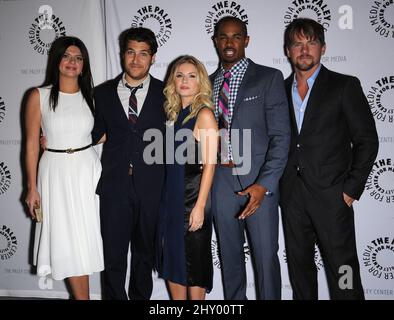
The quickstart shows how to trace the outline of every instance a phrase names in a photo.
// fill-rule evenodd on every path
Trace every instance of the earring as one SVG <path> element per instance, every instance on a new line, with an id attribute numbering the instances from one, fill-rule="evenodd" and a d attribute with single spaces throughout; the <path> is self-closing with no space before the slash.
<path id="1" fill-rule="evenodd" d="M 82 70 L 81 73 L 79 75 L 81 78 L 83 75 Z"/>

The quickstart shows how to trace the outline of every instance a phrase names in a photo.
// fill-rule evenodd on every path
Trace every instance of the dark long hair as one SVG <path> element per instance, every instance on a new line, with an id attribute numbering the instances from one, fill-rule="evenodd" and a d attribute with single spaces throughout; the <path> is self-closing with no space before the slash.
<path id="1" fill-rule="evenodd" d="M 78 78 L 78 82 L 81 92 L 91 111 L 94 112 L 93 95 L 93 81 L 90 66 L 90 62 L 87 48 L 81 40 L 75 37 L 65 36 L 58 38 L 53 42 L 49 52 L 45 80 L 41 87 L 52 86 L 50 94 L 50 107 L 54 112 L 58 104 L 59 88 L 59 66 L 64 54 L 69 46 L 75 46 L 80 49 L 83 59 L 83 67 L 81 75 Z"/>

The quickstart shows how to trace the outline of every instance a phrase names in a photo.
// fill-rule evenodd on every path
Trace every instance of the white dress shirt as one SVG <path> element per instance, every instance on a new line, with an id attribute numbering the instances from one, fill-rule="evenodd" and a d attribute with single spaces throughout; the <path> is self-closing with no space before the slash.
<path id="1" fill-rule="evenodd" d="M 128 117 L 129 100 L 130 94 L 130 89 L 125 86 L 127 82 L 125 78 L 125 73 L 123 73 L 123 75 L 120 81 L 119 82 L 117 89 L 118 95 L 126 115 Z M 142 88 L 137 90 L 136 94 L 137 104 L 137 111 L 138 115 L 140 114 L 143 105 L 149 88 L 150 80 L 150 76 L 148 73 L 148 75 L 144 81 L 142 82 L 143 86 Z M 132 87 L 129 83 L 128 85 Z"/>

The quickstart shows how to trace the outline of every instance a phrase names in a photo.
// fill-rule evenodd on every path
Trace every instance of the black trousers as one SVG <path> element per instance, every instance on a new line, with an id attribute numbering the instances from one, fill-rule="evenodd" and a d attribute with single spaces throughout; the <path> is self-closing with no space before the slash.
<path id="1" fill-rule="evenodd" d="M 293 298 L 297 300 L 313 300 L 318 299 L 317 271 L 314 259 L 315 255 L 315 244 L 317 243 L 321 252 L 329 288 L 330 298 L 342 300 L 353 299 L 364 299 L 364 294 L 360 276 L 359 264 L 356 249 L 353 207 L 349 208 L 343 200 L 342 188 L 338 186 L 329 191 L 331 199 L 327 202 L 327 191 L 323 196 L 319 196 L 316 191 L 312 190 L 298 177 L 293 189 L 290 199 L 281 199 L 281 207 L 289 275 L 293 291 Z"/>
<path id="2" fill-rule="evenodd" d="M 116 300 L 126 300 L 129 298 L 135 300 L 146 300 L 150 299 L 153 287 L 152 272 L 154 266 L 155 248 L 155 235 L 158 213 L 158 207 L 159 203 L 148 198 L 149 195 L 142 197 L 136 194 L 134 188 L 131 188 L 131 193 L 127 196 L 123 198 L 117 197 L 115 201 L 113 197 L 104 195 L 100 197 L 101 229 L 103 241 L 105 269 L 103 275 L 103 295 L 104 299 Z M 130 274 L 130 279 L 128 293 L 126 293 L 125 286 L 127 267 L 127 260 L 129 245 L 131 249 Z"/>

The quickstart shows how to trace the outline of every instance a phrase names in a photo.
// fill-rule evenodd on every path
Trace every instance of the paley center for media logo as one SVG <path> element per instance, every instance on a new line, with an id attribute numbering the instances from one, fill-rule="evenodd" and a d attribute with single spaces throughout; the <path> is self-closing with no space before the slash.
<path id="1" fill-rule="evenodd" d="M 363 253 L 362 262 L 364 266 L 367 270 L 369 274 L 377 278 L 387 280 L 394 280 L 394 238 L 390 237 L 379 237 L 369 242 L 366 246 Z"/>
<path id="2" fill-rule="evenodd" d="M 38 15 L 34 20 L 29 29 L 28 34 L 28 38 L 30 43 L 35 51 L 41 55 L 48 54 L 51 46 L 54 40 L 62 36 L 66 36 L 66 29 L 63 23 L 57 15 L 53 14 L 53 8 L 48 5 L 39 6 Z"/>
<path id="3" fill-rule="evenodd" d="M 394 167 L 393 162 L 391 158 L 382 159 L 376 160 L 370 173 L 367 181 L 365 189 L 368 194 L 374 199 L 379 202 L 384 202 L 389 204 L 394 202 Z"/>
<path id="4" fill-rule="evenodd" d="M 173 30 L 173 24 L 171 18 L 166 10 L 159 6 L 155 5 L 145 5 L 136 11 L 136 13 L 132 16 L 131 27 L 144 27 L 152 30 L 155 34 L 159 47 L 163 46 L 170 38 Z"/>
<path id="5" fill-rule="evenodd" d="M 16 236 L 15 236 L 13 231 L 8 226 L 4 225 L 3 225 L 0 230 L 0 261 L 4 261 L 9 259 L 14 255 L 17 250 L 18 246 L 18 242 Z"/>
<path id="6" fill-rule="evenodd" d="M 213 267 L 214 265 L 217 269 L 221 269 L 220 255 L 220 251 L 218 241 L 216 240 L 212 240 L 211 243 L 211 251 L 213 262 Z M 244 246 L 244 251 L 245 262 L 246 264 L 250 257 L 250 249 L 248 245 L 248 244 L 245 243 Z"/>
<path id="7" fill-rule="evenodd" d="M 303 17 L 307 17 L 315 20 L 323 26 L 326 31 L 329 28 L 332 21 L 332 16 L 331 11 L 326 1 L 322 0 L 292 0 L 289 4 L 284 16 L 284 20 L 285 26 L 291 23 L 294 19 Z"/>
<path id="8" fill-rule="evenodd" d="M 381 36 L 385 38 L 394 38 L 394 0 L 376 0 L 372 2 L 371 8 L 369 12 L 369 17 L 370 23 L 376 33 Z"/>
<path id="9" fill-rule="evenodd" d="M 206 31 L 209 36 L 212 36 L 214 32 L 214 28 L 218 20 L 226 16 L 233 16 L 238 18 L 244 22 L 248 25 L 248 16 L 244 7 L 241 6 L 238 2 L 234 1 L 218 1 L 211 6 L 205 18 L 204 22 L 204 26 Z"/>
<path id="10" fill-rule="evenodd" d="M 383 77 L 375 82 L 371 87 L 368 92 L 367 97 L 372 113 L 375 119 L 379 121 L 389 123 L 393 123 L 394 119 L 394 75 L 389 75 Z"/>
<path id="11" fill-rule="evenodd" d="M 11 184 L 11 173 L 7 166 L 4 162 L 0 162 L 0 195 L 4 194 L 9 188 Z"/>
<path id="12" fill-rule="evenodd" d="M 5 118 L 6 114 L 6 108 L 5 103 L 2 97 L 0 95 L 0 124 L 2 123 Z"/>

